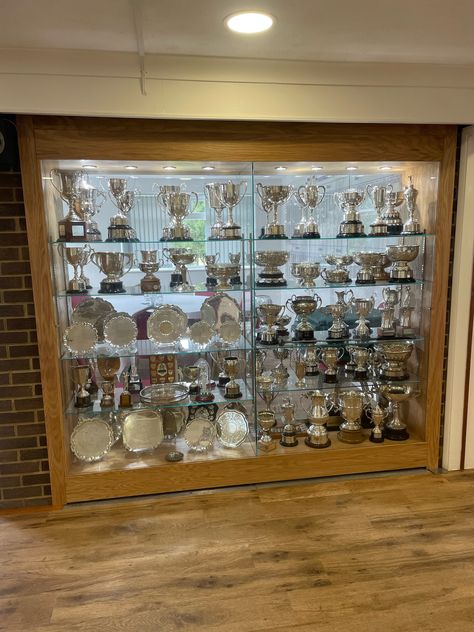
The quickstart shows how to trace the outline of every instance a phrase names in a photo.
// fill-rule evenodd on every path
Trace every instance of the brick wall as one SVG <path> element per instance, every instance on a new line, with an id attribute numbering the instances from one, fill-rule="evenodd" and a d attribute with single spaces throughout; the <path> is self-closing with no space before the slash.
<path id="1" fill-rule="evenodd" d="M 29 254 L 22 197 L 21 175 L 17 172 L 5 172 L 0 170 L 0 509 L 51 504 L 43 405 L 42 400 L 34 306 L 31 285 Z"/>

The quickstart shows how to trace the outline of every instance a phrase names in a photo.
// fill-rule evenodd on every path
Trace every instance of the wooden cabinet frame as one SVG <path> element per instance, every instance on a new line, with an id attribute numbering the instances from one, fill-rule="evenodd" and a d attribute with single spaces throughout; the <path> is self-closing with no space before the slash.
<path id="1" fill-rule="evenodd" d="M 36 314 L 53 499 L 55 507 L 77 501 L 321 476 L 421 467 L 438 468 L 446 320 L 457 130 L 456 126 L 428 125 L 332 124 L 269 122 L 193 121 L 88 118 L 48 116 L 18 116 L 18 123 L 23 183 Z M 90 474 L 69 474 L 63 431 L 63 413 L 60 389 L 61 367 L 57 346 L 57 327 L 50 267 L 47 229 L 43 201 L 40 161 L 50 159 L 75 159 L 104 160 L 285 161 L 440 161 L 437 217 L 430 227 L 428 218 L 424 218 L 427 231 L 436 234 L 436 243 L 432 292 L 432 310 L 427 371 L 426 423 L 424 439 L 399 444 L 387 442 L 377 447 L 369 443 L 333 450 L 278 454 L 230 461 L 221 460 L 173 464 L 129 470 L 113 470 Z"/>

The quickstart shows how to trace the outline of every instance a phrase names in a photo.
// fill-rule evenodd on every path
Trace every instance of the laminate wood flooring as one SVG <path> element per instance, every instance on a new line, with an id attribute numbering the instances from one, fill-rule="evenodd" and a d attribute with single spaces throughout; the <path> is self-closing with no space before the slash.
<path id="1" fill-rule="evenodd" d="M 279 486 L 205 492 L 71 506 L 61 511 L 0 517 L 0 630 L 11 632 L 182 632 L 468 632 L 474 629 L 474 472 L 438 475 L 419 473 L 331 480 Z"/>

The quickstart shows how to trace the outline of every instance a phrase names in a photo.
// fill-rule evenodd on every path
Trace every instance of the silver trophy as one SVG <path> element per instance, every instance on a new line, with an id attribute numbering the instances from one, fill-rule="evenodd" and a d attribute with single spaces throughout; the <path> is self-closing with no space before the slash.
<path id="1" fill-rule="evenodd" d="M 320 264 L 317 262 L 299 262 L 291 264 L 291 274 L 298 279 L 300 286 L 306 288 L 314 288 L 316 284 L 316 279 L 320 274 Z"/>
<path id="2" fill-rule="evenodd" d="M 399 208 L 404 202 L 404 196 L 402 191 L 389 191 L 386 195 L 386 207 L 383 213 L 382 218 L 387 226 L 388 234 L 400 234 L 403 228 L 403 223 L 400 215 Z"/>
<path id="3" fill-rule="evenodd" d="M 419 394 L 412 385 L 400 385 L 391 384 L 380 386 L 380 392 L 382 396 L 389 400 L 391 409 L 392 417 L 389 421 L 385 423 L 384 432 L 385 438 L 394 441 L 400 441 L 407 440 L 409 436 L 406 424 L 400 418 L 399 410 L 401 402 L 405 401 L 413 397 L 417 397 Z"/>
<path id="4" fill-rule="evenodd" d="M 240 269 L 239 265 L 227 263 L 215 263 L 213 264 L 208 264 L 206 267 L 207 278 L 216 278 L 216 284 L 213 289 L 220 290 L 228 290 L 233 288 L 232 280 L 238 277 Z"/>
<path id="5" fill-rule="evenodd" d="M 101 241 L 102 237 L 96 221 L 92 218 L 99 212 L 102 205 L 106 199 L 105 193 L 98 189 L 88 186 L 81 186 L 78 190 L 78 194 L 77 198 L 78 204 L 78 212 L 86 223 L 86 241 Z"/>
<path id="6" fill-rule="evenodd" d="M 218 254 L 205 255 L 204 258 L 206 269 L 207 276 L 206 279 L 206 287 L 211 289 L 217 285 L 217 278 L 210 273 L 209 269 L 218 262 L 221 253 L 216 253 Z"/>
<path id="7" fill-rule="evenodd" d="M 294 340 L 301 342 L 315 342 L 314 330 L 308 320 L 309 316 L 322 306 L 322 299 L 315 293 L 314 295 L 293 296 L 287 300 L 286 305 L 289 311 L 293 312 L 299 321 L 295 328 L 294 335 Z"/>
<path id="8" fill-rule="evenodd" d="M 406 203 L 408 214 L 408 218 L 403 226 L 402 235 L 414 235 L 421 234 L 422 232 L 419 219 L 415 217 L 416 209 L 416 202 L 418 194 L 418 190 L 414 187 L 412 176 L 409 176 L 409 184 L 404 189 L 403 193 Z"/>
<path id="9" fill-rule="evenodd" d="M 307 183 L 299 187 L 295 193 L 296 199 L 302 209 L 302 215 L 301 219 L 295 227 L 293 238 L 320 238 L 320 236 L 317 219 L 315 217 L 316 207 L 323 201 L 326 190 L 322 185 L 316 186 L 314 177 L 308 179 Z M 306 210 L 308 210 L 308 217 L 306 217 Z"/>
<path id="10" fill-rule="evenodd" d="M 337 237 L 342 238 L 365 236 L 364 226 L 361 220 L 357 209 L 363 201 L 365 197 L 365 192 L 354 189 L 348 189 L 342 192 L 338 192 L 334 193 L 334 198 L 336 202 L 342 209 L 344 213 L 344 218 L 340 225 L 340 228 Z"/>
<path id="11" fill-rule="evenodd" d="M 282 271 L 278 269 L 287 263 L 289 258 L 289 251 L 276 251 L 259 251 L 255 252 L 255 261 L 256 265 L 261 267 L 264 269 L 258 273 L 258 278 L 255 284 L 259 287 L 275 287 L 286 286 L 287 282 Z"/>
<path id="12" fill-rule="evenodd" d="M 380 281 L 385 282 L 390 280 L 390 276 L 389 272 L 387 272 L 385 268 L 390 267 L 391 263 L 386 253 L 381 253 L 380 259 L 377 263 L 373 268 L 373 274 L 375 282 Z"/>
<path id="13" fill-rule="evenodd" d="M 286 202 L 293 193 L 293 187 L 290 185 L 264 185 L 261 183 L 256 183 L 256 189 L 257 193 L 261 200 L 263 209 L 268 215 L 273 214 L 272 219 L 264 226 L 261 238 L 268 239 L 276 238 L 281 239 L 287 238 L 285 232 L 284 225 L 279 222 L 278 213 L 278 208 Z"/>
<path id="14" fill-rule="evenodd" d="M 242 284 L 242 280 L 240 276 L 241 252 L 235 253 L 229 253 L 228 258 L 229 256 L 229 263 L 233 266 L 237 266 L 239 271 L 234 275 L 230 278 L 230 284 L 233 286 Z"/>
<path id="15" fill-rule="evenodd" d="M 183 224 L 184 219 L 193 212 L 198 203 L 198 195 L 194 192 L 189 193 L 181 191 L 167 191 L 164 187 L 160 187 L 160 191 L 156 196 L 157 202 L 168 214 L 171 221 L 170 226 L 163 228 L 161 241 L 192 241 L 189 228 Z"/>
<path id="16" fill-rule="evenodd" d="M 257 306 L 257 312 L 264 324 L 263 329 L 258 333 L 260 343 L 266 345 L 271 345 L 278 344 L 278 334 L 275 325 L 279 317 L 283 315 L 285 309 L 285 305 L 278 305 L 270 303 L 265 303 Z"/>
<path id="17" fill-rule="evenodd" d="M 373 296 L 369 298 L 352 298 L 351 303 L 352 309 L 358 316 L 357 324 L 353 333 L 353 337 L 360 340 L 366 340 L 370 338 L 371 332 L 368 322 L 367 317 L 374 307 L 375 303 L 375 299 Z"/>
<path id="18" fill-rule="evenodd" d="M 339 340 L 346 339 L 350 336 L 349 327 L 343 320 L 350 306 L 342 303 L 336 303 L 325 306 L 325 311 L 332 317 L 333 321 L 328 330 L 327 339 L 330 340 Z"/>
<path id="19" fill-rule="evenodd" d="M 307 376 L 315 376 L 319 374 L 320 353 L 320 349 L 316 347 L 309 347 L 304 350 L 305 374 Z"/>
<path id="20" fill-rule="evenodd" d="M 322 361 L 326 367 L 324 374 L 323 381 L 326 383 L 336 383 L 338 371 L 337 365 L 344 355 L 345 351 L 343 347 L 332 347 L 334 346 L 325 348 L 319 353 Z"/>
<path id="21" fill-rule="evenodd" d="M 295 405 L 290 399 L 286 398 L 280 407 L 285 423 L 281 435 L 280 444 L 285 447 L 294 447 L 298 445 L 297 434 L 295 424 Z"/>
<path id="22" fill-rule="evenodd" d="M 196 258 L 196 254 L 193 253 L 190 248 L 163 248 L 163 256 L 175 266 L 175 270 L 171 273 L 170 289 L 177 292 L 187 292 L 194 291 L 195 287 L 191 284 L 188 271 L 187 266 L 195 262 Z"/>
<path id="23" fill-rule="evenodd" d="M 397 336 L 402 338 L 415 336 L 415 331 L 411 321 L 413 312 L 415 308 L 411 303 L 412 297 L 411 288 L 405 285 L 402 289 L 402 293 L 400 301 L 398 323 L 396 330 Z"/>
<path id="24" fill-rule="evenodd" d="M 91 406 L 91 398 L 90 393 L 86 390 L 86 386 L 89 376 L 89 364 L 85 365 L 78 365 L 73 367 L 72 370 L 75 384 L 74 403 L 75 408 L 85 408 Z"/>
<path id="25" fill-rule="evenodd" d="M 271 405 L 279 393 L 273 390 L 274 382 L 273 377 L 269 375 L 261 375 L 256 377 L 257 391 L 262 400 L 265 402 L 266 410 L 269 411 L 271 410 Z"/>
<path id="26" fill-rule="evenodd" d="M 61 242 L 58 246 L 58 252 L 62 258 L 66 260 L 68 264 L 72 266 L 73 270 L 73 278 L 67 282 L 66 292 L 70 294 L 82 294 L 87 293 L 87 281 L 83 275 L 79 270 L 83 270 L 84 265 L 89 261 L 90 254 L 90 250 L 86 245 L 82 247 L 65 247 Z"/>
<path id="27" fill-rule="evenodd" d="M 242 238 L 241 228 L 234 220 L 234 208 L 242 201 L 247 189 L 247 181 L 234 182 L 229 179 L 227 182 L 218 184 L 215 190 L 218 199 L 227 209 L 227 220 L 222 227 L 221 231 L 222 239 L 232 240 Z"/>
<path id="28" fill-rule="evenodd" d="M 309 426 L 305 440 L 305 444 L 310 447 L 320 449 L 329 447 L 331 444 L 327 431 L 326 425 L 330 419 L 330 412 L 334 405 L 325 395 L 322 391 L 317 390 L 304 394 L 311 399 L 311 405 L 309 409 L 304 406 L 303 407 L 308 417 Z"/>
<path id="29" fill-rule="evenodd" d="M 370 225 L 371 229 L 368 236 L 386 236 L 388 233 L 388 227 L 386 221 L 383 219 L 382 212 L 386 205 L 387 201 L 387 194 L 393 191 L 392 185 L 384 186 L 373 185 L 373 186 L 368 185 L 366 189 L 368 195 L 371 200 L 376 211 L 376 220 Z"/>
<path id="30" fill-rule="evenodd" d="M 337 403 L 340 410 L 343 421 L 340 425 L 338 436 L 339 441 L 346 443 L 355 444 L 363 442 L 365 439 L 362 429 L 361 418 L 364 406 L 364 393 L 352 390 L 351 391 L 341 392 L 338 399 Z"/>
<path id="31" fill-rule="evenodd" d="M 273 354 L 278 361 L 277 365 L 271 370 L 271 375 L 273 378 L 275 383 L 280 385 L 286 383 L 289 377 L 289 373 L 287 368 L 283 362 L 289 357 L 289 349 L 284 347 L 279 347 L 273 350 Z"/>
<path id="32" fill-rule="evenodd" d="M 351 359 L 354 364 L 354 378 L 357 380 L 366 380 L 368 377 L 368 369 L 371 362 L 373 353 L 372 350 L 366 347 L 358 346 L 349 346 L 349 351 Z"/>
<path id="33" fill-rule="evenodd" d="M 267 410 L 257 412 L 257 417 L 258 423 L 262 431 L 262 433 L 257 443 L 258 449 L 264 452 L 268 452 L 276 448 L 276 444 L 270 433 L 270 431 L 276 422 L 274 411 Z"/>
<path id="34" fill-rule="evenodd" d="M 413 271 L 411 267 L 408 264 L 416 259 L 419 253 L 419 245 L 392 245 L 386 247 L 386 252 L 389 259 L 393 264 L 390 273 L 390 282 L 399 284 L 402 283 L 411 283 L 415 282 Z"/>
<path id="35" fill-rule="evenodd" d="M 129 189 L 127 179 L 123 178 L 110 178 L 108 182 L 109 197 L 118 210 L 118 213 L 111 218 L 108 230 L 108 237 L 106 241 L 111 242 L 135 242 L 139 241 L 134 230 L 130 225 L 128 216 L 135 205 L 137 197 L 141 192 L 137 189 Z"/>
<path id="36" fill-rule="evenodd" d="M 393 381 L 402 381 L 409 378 L 407 367 L 407 363 L 412 353 L 414 346 L 412 341 L 400 341 L 398 342 L 392 342 L 378 343 L 374 345 L 374 349 L 382 359 L 382 363 L 380 367 L 380 378 L 384 380 Z"/>
<path id="37" fill-rule="evenodd" d="M 381 325 L 377 330 L 377 337 L 380 338 L 394 337 L 396 332 L 395 325 L 395 309 L 399 302 L 400 298 L 400 294 L 399 289 L 384 287 L 382 291 L 382 295 L 384 299 L 383 307 L 380 308 L 381 316 Z"/>
<path id="38" fill-rule="evenodd" d="M 331 255 L 326 255 L 325 260 L 329 265 L 336 266 L 332 269 L 324 268 L 320 274 L 326 283 L 331 284 L 341 284 L 350 283 L 351 281 L 348 270 L 346 268 L 353 263 L 354 259 L 351 255 L 343 255 L 339 256 Z"/>
<path id="39" fill-rule="evenodd" d="M 215 221 L 210 230 L 210 240 L 219 240 L 224 238 L 223 229 L 224 225 L 223 216 L 225 205 L 221 200 L 218 194 L 218 189 L 220 185 L 217 183 L 209 183 L 205 185 L 204 190 L 209 207 L 213 209 L 215 214 Z"/>
<path id="40" fill-rule="evenodd" d="M 63 241 L 70 242 L 87 240 L 87 226 L 85 221 L 78 213 L 78 197 L 80 188 L 83 187 L 87 174 L 83 171 L 64 171 L 56 169 L 50 170 L 51 185 L 59 194 L 62 200 L 66 202 L 68 206 L 68 211 L 65 217 L 58 221 L 58 241 Z"/>
<path id="41" fill-rule="evenodd" d="M 386 413 L 378 403 L 377 405 L 369 408 L 366 411 L 367 416 L 369 417 L 373 425 L 369 439 L 373 443 L 384 443 L 383 429 L 383 425 L 386 417 Z"/>
<path id="42" fill-rule="evenodd" d="M 131 268 L 133 263 L 133 257 L 130 253 L 112 252 L 93 252 L 91 255 L 91 262 L 95 264 L 106 277 L 100 283 L 99 293 L 125 293 L 121 279 Z"/>
<path id="43" fill-rule="evenodd" d="M 157 255 L 157 250 L 140 250 L 142 259 L 138 266 L 141 272 L 145 273 L 145 275 L 140 281 L 140 286 L 143 293 L 153 293 L 161 291 L 161 284 L 159 279 L 155 275 L 155 274 L 163 264 L 163 259 L 158 260 Z"/>
<path id="44" fill-rule="evenodd" d="M 375 283 L 374 270 L 380 263 L 383 253 L 375 252 L 360 251 L 353 254 L 355 263 L 362 268 L 358 271 L 356 279 L 356 284 L 363 285 L 370 285 Z"/>

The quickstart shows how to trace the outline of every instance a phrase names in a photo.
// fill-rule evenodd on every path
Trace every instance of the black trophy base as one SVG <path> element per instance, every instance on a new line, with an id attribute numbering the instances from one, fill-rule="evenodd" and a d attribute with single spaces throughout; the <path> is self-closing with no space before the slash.
<path id="1" fill-rule="evenodd" d="M 389 279 L 389 283 L 396 284 L 404 284 L 415 283 L 415 279 L 411 277 L 407 277 L 409 278 L 391 278 Z"/>
<path id="2" fill-rule="evenodd" d="M 395 382 L 405 381 L 409 379 L 409 375 L 407 374 L 402 375 L 404 376 L 389 376 L 382 374 L 381 373 L 380 378 L 380 379 L 385 382 L 390 381 L 397 381 Z"/>
<path id="3" fill-rule="evenodd" d="M 375 283 L 375 279 L 369 280 L 362 280 L 356 279 L 355 284 L 360 285 L 374 285 Z"/>
<path id="4" fill-rule="evenodd" d="M 341 224 L 339 233 L 337 234 L 337 238 L 353 238 L 366 237 L 366 233 L 364 231 L 364 227 L 361 221 L 346 221 Z M 346 228 L 349 230 L 344 230 Z"/>
<path id="5" fill-rule="evenodd" d="M 257 279 L 256 286 L 259 287 L 263 288 L 268 287 L 285 287 L 287 286 L 287 282 L 284 278 L 280 278 L 278 279 L 270 279 L 262 281 L 258 280 Z"/>
<path id="6" fill-rule="evenodd" d="M 86 396 L 76 396 L 74 403 L 75 408 L 79 408 L 81 409 L 90 407 L 92 404 L 91 399 L 89 394 L 86 398 Z"/>
<path id="7" fill-rule="evenodd" d="M 182 237 L 178 238 L 172 238 L 170 237 L 166 238 L 162 237 L 161 239 L 160 237 L 160 242 L 190 242 L 195 241 L 190 237 L 186 238 Z"/>
<path id="8" fill-rule="evenodd" d="M 280 343 L 279 339 L 276 337 L 272 339 L 261 339 L 258 341 L 260 345 L 265 346 L 272 346 L 279 345 Z"/>
<path id="9" fill-rule="evenodd" d="M 136 238 L 108 238 L 104 241 L 106 242 L 111 243 L 137 243 L 140 241 L 139 239 L 135 237 Z"/>
<path id="10" fill-rule="evenodd" d="M 387 232 L 391 235 L 399 235 L 401 234 L 403 229 L 403 225 L 401 224 L 396 224 L 392 225 L 388 224 L 387 227 Z"/>
<path id="11" fill-rule="evenodd" d="M 222 388 L 225 387 L 230 380 L 230 378 L 222 375 L 223 376 L 219 376 L 218 381 L 218 386 Z"/>
<path id="12" fill-rule="evenodd" d="M 88 290 L 89 289 L 92 289 L 92 288 L 90 285 L 87 289 L 79 290 L 66 290 L 66 294 L 75 295 L 83 295 L 88 294 Z"/>
<path id="13" fill-rule="evenodd" d="M 350 337 L 350 333 L 348 332 L 347 334 L 340 336 L 334 336 L 329 332 L 327 336 L 327 340 L 330 341 L 335 341 L 333 342 L 348 340 Z"/>
<path id="14" fill-rule="evenodd" d="M 279 234 L 271 235 L 267 235 L 262 232 L 261 236 L 260 237 L 261 240 L 271 240 L 288 239 L 288 236 L 284 234 L 278 235 Z"/>
<path id="15" fill-rule="evenodd" d="M 236 399 L 240 399 L 242 396 L 242 392 L 234 393 L 229 393 L 225 392 L 224 394 L 224 398 L 228 399 L 232 399 L 232 400 Z"/>
<path id="16" fill-rule="evenodd" d="M 384 438 L 383 435 L 374 435 L 374 433 L 372 431 L 368 439 L 373 443 L 382 443 L 384 442 Z"/>
<path id="17" fill-rule="evenodd" d="M 170 284 L 170 288 L 172 288 L 177 287 L 183 284 L 183 279 L 181 274 L 177 273 L 172 273 L 171 275 Z"/>
<path id="18" fill-rule="evenodd" d="M 230 284 L 233 286 L 238 285 L 242 285 L 242 281 L 240 277 L 241 276 L 230 277 Z"/>
<path id="19" fill-rule="evenodd" d="M 315 340 L 314 335 L 314 331 L 312 330 L 303 331 L 295 330 L 294 339 L 295 342 L 314 342 Z"/>
<path id="20" fill-rule="evenodd" d="M 305 372 L 305 376 L 307 377 L 311 377 L 318 376 L 319 374 L 319 369 L 314 367 L 310 367 L 312 368 L 306 368 Z"/>
<path id="21" fill-rule="evenodd" d="M 394 441 L 404 441 L 409 439 L 409 432 L 405 429 L 392 429 L 388 427 L 384 427 L 384 437 L 389 440 Z"/>
<path id="22" fill-rule="evenodd" d="M 305 239 L 320 239 L 320 233 L 318 232 L 314 233 L 303 233 L 300 238 Z"/>
<path id="23" fill-rule="evenodd" d="M 337 383 L 337 374 L 332 374 L 324 373 L 324 377 L 323 382 L 326 383 Z"/>
<path id="24" fill-rule="evenodd" d="M 99 293 L 108 294 L 115 294 L 124 293 L 127 291 L 123 287 L 122 281 L 113 282 L 101 281 L 100 286 Z"/>
<path id="25" fill-rule="evenodd" d="M 190 386 L 188 390 L 189 395 L 194 396 L 199 395 L 200 391 L 201 393 L 201 388 L 199 384 L 191 386 Z"/>
<path id="26" fill-rule="evenodd" d="M 205 392 L 198 395 L 194 398 L 196 402 L 203 403 L 207 403 L 211 402 L 216 398 L 213 394 L 209 392 Z"/>
<path id="27" fill-rule="evenodd" d="M 357 371 L 354 371 L 354 378 L 357 380 L 365 380 L 369 377 L 368 376 L 367 370 L 359 371 L 355 370 Z"/>
<path id="28" fill-rule="evenodd" d="M 282 436 L 279 442 L 283 447 L 289 447 L 289 448 L 297 446 L 299 442 L 295 435 L 289 435 L 282 434 Z"/>
<path id="29" fill-rule="evenodd" d="M 308 447 L 316 449 L 322 449 L 329 448 L 331 445 L 331 440 L 328 438 L 326 443 L 322 444 L 316 443 L 312 443 L 310 439 L 307 437 L 304 442 Z"/>
<path id="30" fill-rule="evenodd" d="M 206 287 L 211 288 L 211 287 L 215 287 L 217 284 L 217 279 L 214 277 L 207 277 L 206 280 Z"/>

